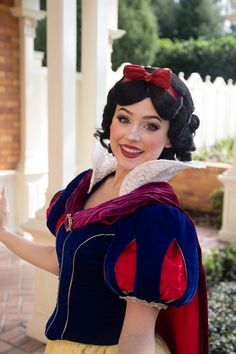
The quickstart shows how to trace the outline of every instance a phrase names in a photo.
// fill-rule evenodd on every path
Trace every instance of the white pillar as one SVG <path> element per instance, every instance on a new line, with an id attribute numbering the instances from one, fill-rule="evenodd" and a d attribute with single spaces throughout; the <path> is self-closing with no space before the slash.
<path id="1" fill-rule="evenodd" d="M 48 108 L 49 130 L 49 182 L 48 191 L 49 199 L 59 189 L 65 186 L 75 175 L 75 136 L 76 132 L 75 125 L 75 111 L 76 105 L 75 101 L 76 69 L 76 0 L 52 0 L 47 2 L 47 12 L 48 16 L 47 25 L 47 43 L 48 83 Z"/>
<path id="2" fill-rule="evenodd" d="M 29 221 L 24 227 L 26 231 L 32 234 L 33 240 L 38 243 L 51 244 L 55 244 L 55 240 L 46 228 L 45 211 L 48 204 L 54 193 L 65 186 L 74 177 L 75 171 L 75 154 L 76 150 L 75 141 L 75 114 L 76 56 L 76 0 L 51 0 L 47 2 L 47 36 L 48 40 L 47 47 L 48 79 L 48 188 L 45 207 L 36 213 L 36 218 Z M 27 329 L 27 334 L 41 341 L 47 341 L 44 335 L 45 325 L 49 316 L 52 312 L 56 302 L 57 281 L 57 277 L 40 269 L 36 269 L 35 274 L 35 304 L 32 319 L 28 322 Z"/>
<path id="3" fill-rule="evenodd" d="M 82 0 L 82 51 L 81 63 L 82 73 L 81 102 L 80 117 L 78 117 L 78 122 L 77 163 L 79 170 L 83 170 L 91 166 L 91 157 L 94 141 L 93 135 L 96 127 L 100 126 L 104 104 L 105 106 L 107 92 L 109 88 L 111 69 L 111 55 L 113 39 L 125 32 L 117 30 L 117 19 L 118 11 L 117 7 L 118 3 L 117 0 Z"/>
<path id="4" fill-rule="evenodd" d="M 221 175 L 219 177 L 220 181 L 224 184 L 224 193 L 223 216 L 223 220 L 222 227 L 219 233 L 219 237 L 223 240 L 229 241 L 236 239 L 236 219 L 235 215 L 236 201 L 236 135 L 235 133 L 234 148 L 234 155 L 232 165 L 232 167 Z"/>
<path id="5" fill-rule="evenodd" d="M 11 8 L 12 15 L 19 18 L 20 32 L 20 73 L 21 107 L 21 144 L 20 161 L 17 168 L 15 179 L 16 201 L 15 200 L 16 220 L 17 226 L 25 222 L 29 216 L 33 216 L 34 212 L 43 205 L 43 198 L 38 198 L 38 192 L 44 182 L 46 170 L 46 167 L 41 156 L 41 151 L 42 145 L 40 140 L 40 136 L 38 132 L 42 131 L 42 122 L 39 109 L 40 104 L 36 89 L 38 80 L 40 80 L 38 75 L 40 70 L 36 63 L 34 55 L 34 44 L 35 32 L 37 21 L 45 17 L 45 12 L 39 10 L 39 0 L 34 0 L 30 1 L 24 0 L 15 0 L 15 7 Z M 22 230 L 18 226 L 18 231 Z"/>

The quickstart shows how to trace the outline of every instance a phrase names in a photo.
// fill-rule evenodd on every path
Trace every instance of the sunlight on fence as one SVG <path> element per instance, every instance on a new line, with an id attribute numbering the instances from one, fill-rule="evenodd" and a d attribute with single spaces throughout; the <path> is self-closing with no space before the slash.
<path id="1" fill-rule="evenodd" d="M 184 80 L 184 74 L 180 72 L 179 76 L 186 84 L 191 91 L 195 105 L 195 113 L 199 116 L 201 123 L 195 138 L 197 147 L 207 147 L 212 145 L 223 138 L 229 137 L 233 138 L 236 127 L 236 85 L 230 80 L 226 83 L 223 78 L 217 77 L 213 83 L 208 75 L 204 82 L 198 73 L 192 73 L 188 80 Z"/>

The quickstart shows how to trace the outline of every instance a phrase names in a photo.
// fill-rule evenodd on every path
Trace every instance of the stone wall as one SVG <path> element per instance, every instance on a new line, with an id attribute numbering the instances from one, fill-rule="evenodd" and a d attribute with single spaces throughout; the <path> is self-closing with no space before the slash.
<path id="1" fill-rule="evenodd" d="M 171 179 L 170 183 L 174 189 L 176 193 L 183 208 L 201 211 L 204 212 L 212 212 L 211 201 L 211 196 L 214 191 L 218 189 L 223 187 L 222 183 L 218 180 L 218 175 L 222 174 L 231 165 L 220 163 L 212 163 L 208 162 L 205 169 L 187 169 L 180 173 L 178 175 Z"/>
<path id="2" fill-rule="evenodd" d="M 14 5 L 14 0 L 2 0 L 0 4 L 0 170 L 11 170 L 15 169 L 19 160 L 20 152 L 20 66 L 19 59 L 20 55 L 19 40 L 19 22 L 17 18 L 13 17 L 10 11 L 10 7 Z"/>

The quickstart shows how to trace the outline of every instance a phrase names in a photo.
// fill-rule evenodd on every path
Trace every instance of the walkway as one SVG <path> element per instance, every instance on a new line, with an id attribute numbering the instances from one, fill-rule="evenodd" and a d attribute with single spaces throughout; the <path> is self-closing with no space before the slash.
<path id="1" fill-rule="evenodd" d="M 40 354 L 44 353 L 45 345 L 38 341 L 31 338 L 26 335 L 26 324 L 28 319 L 30 318 L 33 307 L 34 290 L 33 289 L 33 267 L 12 254 L 0 243 L 0 353 L 15 354 L 20 354 L 31 353 Z M 202 248 L 205 252 L 220 245 L 220 244 L 217 240 L 217 231 L 213 229 L 203 228 L 202 227 L 197 229 Z"/>

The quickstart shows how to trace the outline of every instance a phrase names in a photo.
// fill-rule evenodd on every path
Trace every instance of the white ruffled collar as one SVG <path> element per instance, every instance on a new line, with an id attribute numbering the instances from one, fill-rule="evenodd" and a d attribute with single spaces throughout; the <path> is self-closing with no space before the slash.
<path id="1" fill-rule="evenodd" d="M 145 184 L 153 182 L 166 182 L 173 177 L 178 173 L 187 168 L 203 168 L 206 166 L 202 163 L 197 161 L 183 162 L 176 160 L 162 160 L 153 160 L 145 162 L 139 165 L 129 172 L 124 179 L 120 187 L 119 196 L 125 195 L 126 194 Z M 93 152 L 92 159 L 93 171 L 88 192 L 89 193 L 92 189 L 94 185 L 110 174 L 115 171 L 116 167 L 116 161 L 115 157 L 102 147 L 100 143 L 95 145 L 95 148 Z"/>

